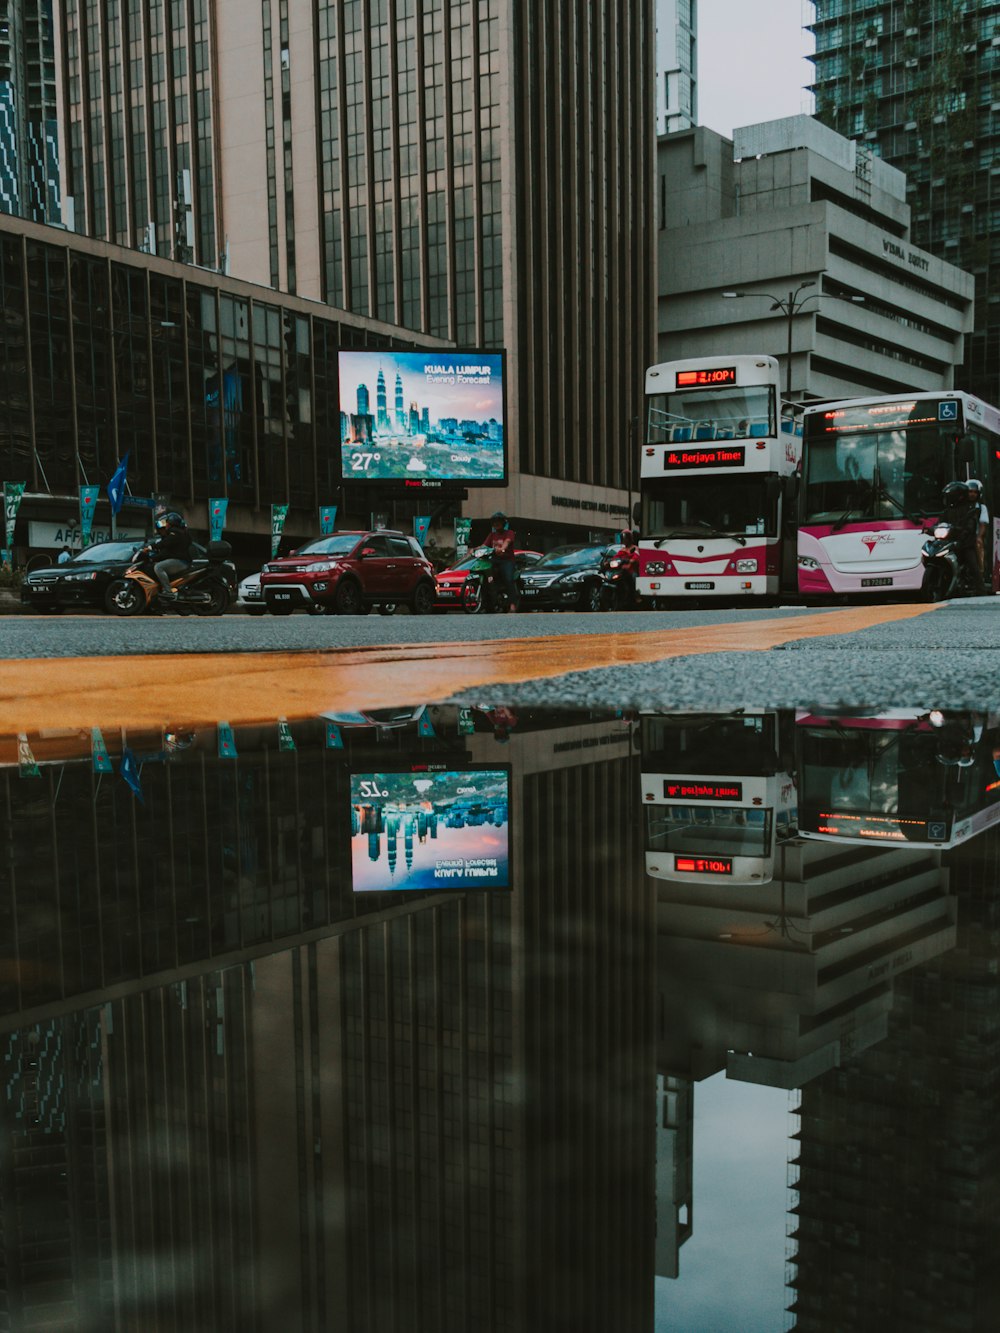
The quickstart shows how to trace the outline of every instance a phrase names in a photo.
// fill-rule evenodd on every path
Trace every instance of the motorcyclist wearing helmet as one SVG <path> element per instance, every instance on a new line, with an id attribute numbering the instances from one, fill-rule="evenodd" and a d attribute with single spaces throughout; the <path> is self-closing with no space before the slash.
<path id="1" fill-rule="evenodd" d="M 975 478 L 969 478 L 966 483 L 971 495 L 972 504 L 978 504 L 978 517 L 976 541 L 976 549 L 980 579 L 984 578 L 986 572 L 985 557 L 987 546 L 987 534 L 990 528 L 990 516 L 985 502 L 984 487 L 982 482 Z M 991 549 L 993 543 L 989 543 Z"/>
<path id="2" fill-rule="evenodd" d="M 492 547 L 494 555 L 494 566 L 497 574 L 510 597 L 510 609 L 515 612 L 519 606 L 519 598 L 517 585 L 515 552 L 516 538 L 514 531 L 510 527 L 505 514 L 501 511 L 496 511 L 491 517 L 491 530 L 485 540 L 484 545 Z"/>
<path id="3" fill-rule="evenodd" d="M 191 551 L 192 539 L 184 518 L 175 511 L 166 511 L 155 518 L 156 535 L 150 547 L 154 560 L 154 573 L 161 586 L 161 596 L 169 600 L 176 599 L 176 594 L 171 587 L 170 580 L 190 567 L 192 562 Z"/>
<path id="4" fill-rule="evenodd" d="M 945 486 L 942 492 L 942 519 L 951 524 L 956 541 L 957 550 L 962 562 L 970 592 L 975 593 L 981 585 L 981 576 L 976 544 L 980 514 L 980 505 L 973 489 L 964 481 L 954 481 Z"/>

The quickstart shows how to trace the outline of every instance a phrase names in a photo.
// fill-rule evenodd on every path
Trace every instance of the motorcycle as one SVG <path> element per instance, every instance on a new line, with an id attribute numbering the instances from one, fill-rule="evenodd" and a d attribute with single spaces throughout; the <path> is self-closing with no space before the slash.
<path id="1" fill-rule="evenodd" d="M 218 616 L 223 614 L 235 596 L 236 586 L 236 571 L 231 559 L 231 546 L 225 542 L 211 542 L 207 548 L 192 546 L 194 557 L 190 566 L 172 580 L 170 585 L 177 597 L 168 599 L 161 597 L 162 589 L 152 569 L 157 560 L 150 546 L 140 548 L 122 578 L 110 584 L 105 594 L 105 609 L 116 616 L 133 616 L 148 611 L 173 610 L 182 615 Z"/>
<path id="2" fill-rule="evenodd" d="M 595 609 L 606 611 L 632 610 L 635 606 L 635 581 L 630 561 L 620 556 L 616 550 L 609 550 L 602 558 L 599 568 L 600 580 L 598 584 Z"/>
<path id="3" fill-rule="evenodd" d="M 468 614 L 493 611 L 504 613 L 511 609 L 511 596 L 505 584 L 500 580 L 494 549 L 488 545 L 472 550 L 476 562 L 469 570 L 462 591 L 462 608 Z"/>
<path id="4" fill-rule="evenodd" d="M 937 602 L 960 596 L 974 596 L 977 589 L 970 587 L 964 561 L 962 557 L 960 535 L 953 524 L 945 520 L 939 520 L 932 528 L 924 531 L 929 538 L 922 547 L 921 556 L 924 567 L 922 586 L 923 595 L 928 601 Z"/>

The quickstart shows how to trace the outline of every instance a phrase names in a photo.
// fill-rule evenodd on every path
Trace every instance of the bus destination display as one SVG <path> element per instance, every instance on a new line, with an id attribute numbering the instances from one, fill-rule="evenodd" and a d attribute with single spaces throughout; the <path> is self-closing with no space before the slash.
<path id="1" fill-rule="evenodd" d="M 745 460 L 745 449 L 741 446 L 720 446 L 707 447 L 676 448 L 666 451 L 664 457 L 664 470 L 695 468 L 726 468 L 743 465 Z"/>
<path id="2" fill-rule="evenodd" d="M 342 351 L 338 355 L 342 466 L 344 481 L 393 482 L 411 487 L 494 484 L 506 481 L 503 357 L 501 353 L 440 351 L 430 352 L 378 351 Z"/>
<path id="3" fill-rule="evenodd" d="M 674 859 L 674 867 L 675 873 L 687 873 L 717 875 L 731 875 L 733 867 L 732 857 L 712 857 L 706 858 L 700 857 L 676 855 Z"/>
<path id="4" fill-rule="evenodd" d="M 869 431 L 883 431 L 929 425 L 955 424 L 956 418 L 942 415 L 940 408 L 945 407 L 959 409 L 956 400 L 918 402 L 910 400 L 833 409 L 809 414 L 806 425 L 820 434 L 862 433 Z"/>
<path id="5" fill-rule="evenodd" d="M 680 781 L 664 779 L 664 798 L 672 800 L 709 800 L 742 801 L 743 784 L 739 782 L 701 781 Z"/>
<path id="6" fill-rule="evenodd" d="M 841 811 L 819 813 L 816 832 L 833 836 L 886 841 L 944 841 L 946 836 L 944 827 L 937 829 L 929 826 L 927 821 L 908 818 L 889 817 L 870 812 Z"/>
<path id="7" fill-rule="evenodd" d="M 676 389 L 703 386 L 714 386 L 732 384 L 736 384 L 736 367 L 731 367 L 717 368 L 691 369 L 676 372 Z"/>
<path id="8" fill-rule="evenodd" d="M 354 893 L 404 890 L 476 890 L 509 888 L 509 771 L 504 768 L 357 774 L 351 775 L 351 858 Z"/>

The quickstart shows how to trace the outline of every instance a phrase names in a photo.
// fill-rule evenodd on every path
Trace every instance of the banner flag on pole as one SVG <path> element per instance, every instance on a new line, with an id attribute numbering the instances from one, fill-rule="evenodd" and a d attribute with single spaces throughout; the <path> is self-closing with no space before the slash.
<path id="1" fill-rule="evenodd" d="M 465 552 L 468 548 L 471 534 L 471 519 L 467 518 L 456 518 L 454 522 L 454 528 L 456 552 L 461 553 Z"/>
<path id="2" fill-rule="evenodd" d="M 458 715 L 458 731 L 460 735 L 470 735 L 475 733 L 475 722 L 473 712 L 471 708 L 460 708 Z"/>
<path id="3" fill-rule="evenodd" d="M 125 746 L 122 752 L 122 757 L 119 770 L 120 775 L 140 802 L 144 803 L 141 789 L 140 776 L 140 767 L 133 753 L 129 747 Z"/>
<path id="4" fill-rule="evenodd" d="M 430 516 L 415 516 L 413 520 L 414 534 L 423 548 L 428 533 L 431 519 Z"/>
<path id="5" fill-rule="evenodd" d="M 126 452 L 107 485 L 107 492 L 110 503 L 112 515 L 117 515 L 121 509 L 125 495 L 129 452 Z"/>
<path id="6" fill-rule="evenodd" d="M 215 542 L 220 541 L 223 533 L 228 505 L 228 498 L 215 498 L 209 500 L 210 541 Z"/>
<path id="7" fill-rule="evenodd" d="M 31 750 L 26 733 L 18 733 L 18 758 L 20 777 L 41 777 L 40 769 Z"/>
<path id="8" fill-rule="evenodd" d="M 319 514 L 321 531 L 322 535 L 330 535 L 334 533 L 337 511 L 337 505 L 319 506 Z"/>
<path id="9" fill-rule="evenodd" d="M 422 712 L 418 720 L 418 735 L 422 737 L 436 737 L 436 732 L 426 711 Z"/>
<path id="10" fill-rule="evenodd" d="M 232 726 L 227 722 L 219 722 L 217 726 L 218 740 L 218 757 L 223 758 L 238 758 Z"/>
<path id="11" fill-rule="evenodd" d="M 344 744 L 342 734 L 340 728 L 337 724 L 330 722 L 326 722 L 326 748 L 331 749 L 344 749 Z"/>
<path id="12" fill-rule="evenodd" d="M 91 742 L 93 771 L 97 773 L 113 773 L 113 767 L 100 728 L 94 727 L 91 731 Z"/>
<path id="13" fill-rule="evenodd" d="M 99 486 L 80 486 L 80 512 L 81 544 L 84 549 L 89 545 L 96 504 L 100 491 Z"/>
<path id="14" fill-rule="evenodd" d="M 281 505 L 271 504 L 271 557 L 274 558 L 277 554 L 285 521 L 289 507 L 287 504 Z"/>
<path id="15" fill-rule="evenodd" d="M 26 488 L 26 482 L 4 482 L 4 498 L 5 540 L 4 545 L 7 550 L 12 549 L 17 514 L 23 494 Z"/>
<path id="16" fill-rule="evenodd" d="M 282 718 L 278 720 L 279 751 L 295 751 L 296 744 L 291 732 L 289 725 L 286 719 Z"/>

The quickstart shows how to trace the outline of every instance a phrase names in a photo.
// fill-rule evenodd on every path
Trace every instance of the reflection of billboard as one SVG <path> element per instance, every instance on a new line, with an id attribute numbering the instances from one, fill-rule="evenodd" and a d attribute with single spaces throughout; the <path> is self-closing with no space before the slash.
<path id="1" fill-rule="evenodd" d="M 427 483 L 496 484 L 505 480 L 503 356 L 496 352 L 455 352 L 343 351 L 339 353 L 340 415 L 343 477 L 347 480 Z"/>
<path id="2" fill-rule="evenodd" d="M 354 891 L 509 889 L 509 775 L 506 769 L 464 771 L 356 774 L 351 777 L 351 842 Z"/>

